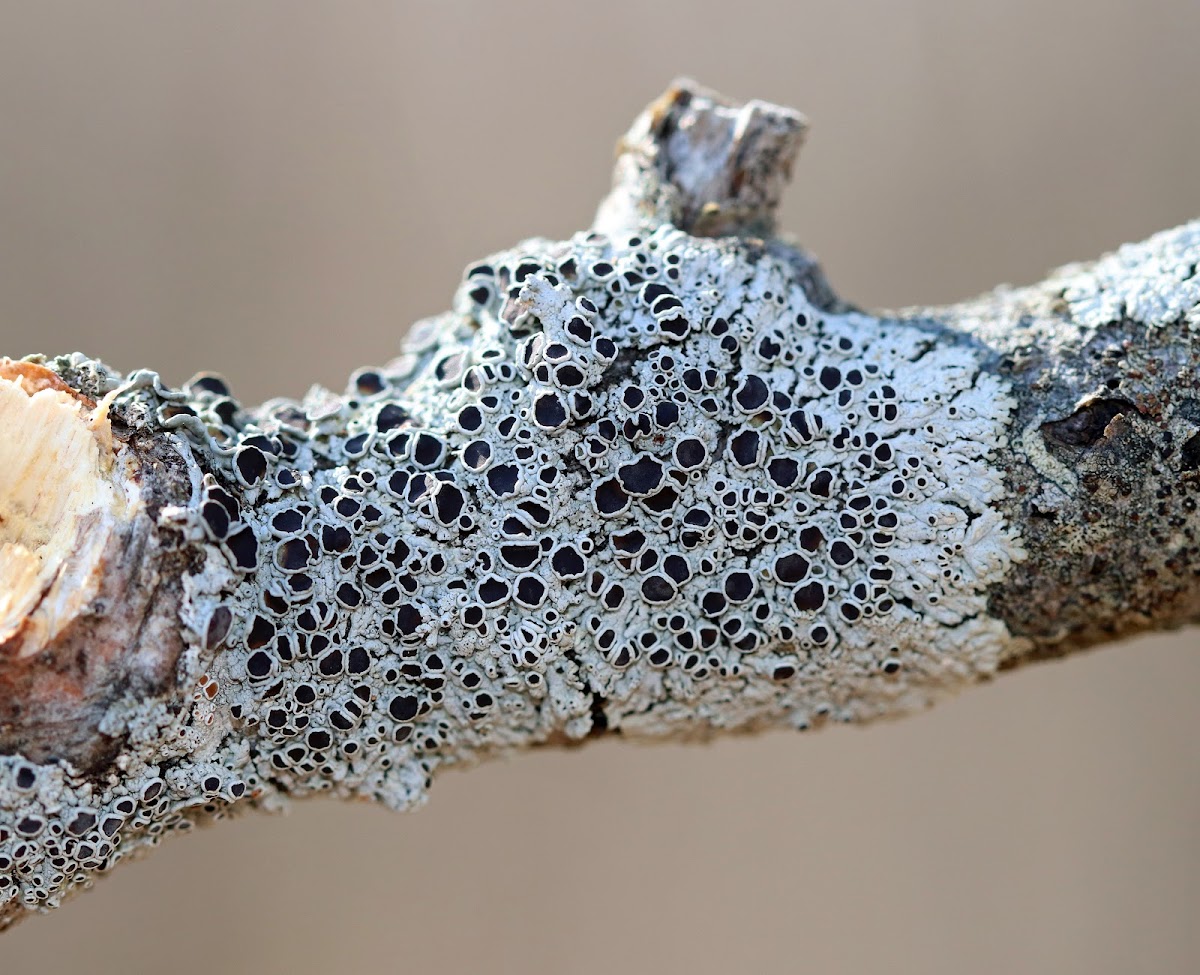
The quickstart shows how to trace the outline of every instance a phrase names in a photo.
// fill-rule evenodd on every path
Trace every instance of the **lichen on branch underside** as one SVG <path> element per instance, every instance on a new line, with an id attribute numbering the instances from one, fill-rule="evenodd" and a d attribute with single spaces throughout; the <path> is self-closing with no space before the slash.
<path id="1" fill-rule="evenodd" d="M 1195 274 L 1200 232 L 1193 226 L 1026 292 L 1003 292 L 959 308 L 876 318 L 834 298 L 810 257 L 770 235 L 778 191 L 803 131 L 795 114 L 762 103 L 735 106 L 683 85 L 651 107 L 626 138 L 615 188 L 593 229 L 562 243 L 533 239 L 467 269 L 450 312 L 414 326 L 399 359 L 354 374 L 346 391 L 244 408 L 213 375 L 170 390 L 148 371 L 123 376 L 80 354 L 34 363 L 92 406 L 103 402 L 117 455 L 133 463 L 111 496 L 137 499 L 135 516 L 99 500 L 78 510 L 110 527 L 85 620 L 32 654 L 0 644 L 0 923 L 53 905 L 125 856 L 200 821 L 314 792 L 372 798 L 402 809 L 422 800 L 434 771 L 509 747 L 611 734 L 698 737 L 719 729 L 798 727 L 902 713 L 1024 658 L 1094 641 L 1105 619 L 1114 632 L 1196 618 L 1195 426 Z M 1133 545 L 1121 519 L 1155 495 L 1148 531 L 1168 532 L 1150 581 L 1087 559 L 1116 557 Z M 0 535 L 0 569 L 30 555 L 29 537 Z M 1140 313 L 1106 311 L 1122 289 L 1141 296 Z M 21 410 L 25 389 L 0 389 Z"/>

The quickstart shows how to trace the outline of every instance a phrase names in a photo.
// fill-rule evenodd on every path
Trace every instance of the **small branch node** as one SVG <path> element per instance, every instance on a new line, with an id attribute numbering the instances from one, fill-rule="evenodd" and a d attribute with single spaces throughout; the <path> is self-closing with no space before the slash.
<path id="1" fill-rule="evenodd" d="M 646 108 L 620 142 L 612 190 L 599 208 L 595 227 L 609 233 L 669 223 L 696 236 L 769 236 L 775 231 L 776 211 L 807 128 L 804 117 L 793 110 L 757 100 L 739 104 L 686 79 L 675 82 L 666 93 Z"/>

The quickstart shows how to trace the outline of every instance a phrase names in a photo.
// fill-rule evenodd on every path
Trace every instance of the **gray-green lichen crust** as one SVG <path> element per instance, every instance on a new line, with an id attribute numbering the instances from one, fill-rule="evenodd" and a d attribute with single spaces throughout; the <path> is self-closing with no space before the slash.
<path id="1" fill-rule="evenodd" d="M 750 239 L 698 239 L 666 225 L 633 237 L 579 236 L 565 244 L 534 240 L 467 270 L 452 312 L 417 325 L 400 359 L 356 374 L 345 396 L 315 389 L 305 400 L 242 410 L 219 379 L 203 376 L 176 392 L 145 372 L 125 380 L 80 357 L 48 363 L 98 394 L 119 388 L 111 411 L 126 424 L 171 438 L 194 472 L 193 497 L 160 517 L 196 555 L 182 614 L 187 647 L 178 669 L 189 707 L 173 711 L 162 701 L 125 702 L 105 716 L 106 732 L 124 743 L 110 770 L 85 779 L 66 762 L 0 757 L 0 918 L 54 903 L 129 852 L 238 804 L 276 805 L 285 796 L 321 792 L 369 797 L 402 809 L 421 800 L 433 771 L 501 748 L 612 731 L 651 736 L 871 718 L 919 707 L 936 694 L 993 673 L 1019 645 L 987 610 L 987 593 L 1023 554 L 1002 512 L 1003 475 L 996 464 L 1014 401 L 973 342 L 927 325 L 824 310 L 807 296 L 794 254 Z"/>

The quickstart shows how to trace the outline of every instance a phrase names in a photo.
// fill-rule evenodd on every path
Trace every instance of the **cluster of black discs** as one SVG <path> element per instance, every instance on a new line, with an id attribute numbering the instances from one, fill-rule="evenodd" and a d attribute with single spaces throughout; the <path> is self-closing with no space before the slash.
<path id="1" fill-rule="evenodd" d="M 676 735 L 779 721 L 801 729 L 826 716 L 846 721 L 895 708 L 898 698 L 947 681 L 987 624 L 981 592 L 1008 564 L 1012 545 L 994 500 L 1003 487 L 986 460 L 1005 425 L 1005 399 L 966 349 L 920 328 L 814 306 L 787 252 L 747 239 L 705 240 L 668 228 L 616 241 L 590 233 L 564 243 L 534 241 L 468 269 L 451 312 L 416 325 L 399 360 L 353 375 L 349 389 L 244 410 L 217 376 L 198 376 L 180 392 L 138 373 L 114 393 L 114 416 L 186 439 L 202 472 L 199 505 L 179 516 L 197 555 L 183 615 L 195 642 L 180 665 L 193 687 L 188 712 L 130 712 L 121 779 L 75 782 L 65 767 L 0 758 L 0 924 L 14 904 L 51 905 L 129 852 L 237 804 L 317 791 L 371 797 L 400 808 L 421 800 L 435 768 L 506 746 L 607 731 Z M 122 381 L 98 364 L 71 361 L 108 390 Z M 983 634 L 978 645 L 985 671 L 999 643 Z"/>
<path id="2" fill-rule="evenodd" d="M 203 510 L 207 530 L 245 579 L 212 613 L 208 642 L 225 647 L 217 680 L 235 726 L 255 734 L 260 778 L 292 792 L 322 788 L 361 792 L 404 806 L 421 793 L 434 766 L 473 752 L 561 732 L 577 737 L 602 728 L 645 729 L 686 709 L 693 722 L 747 723 L 789 712 L 797 725 L 839 710 L 854 680 L 882 680 L 904 666 L 899 632 L 954 593 L 969 499 L 948 491 L 958 446 L 952 436 L 945 457 L 927 447 L 931 419 L 964 421 L 952 391 L 915 387 L 903 368 L 933 344 L 918 333 L 863 327 L 856 317 L 824 313 L 809 302 L 786 264 L 752 243 L 699 241 L 669 228 L 620 242 L 589 234 L 564 245 L 534 244 L 468 269 L 453 312 L 416 325 L 403 356 L 383 369 L 358 372 L 346 397 L 320 396 L 243 415 L 215 378 L 190 387 L 223 452 Z"/>

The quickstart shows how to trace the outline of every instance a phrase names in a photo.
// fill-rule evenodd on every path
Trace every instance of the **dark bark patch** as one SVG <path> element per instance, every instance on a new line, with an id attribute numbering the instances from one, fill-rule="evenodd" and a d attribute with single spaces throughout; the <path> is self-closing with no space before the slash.
<path id="1" fill-rule="evenodd" d="M 1078 409 L 1068 417 L 1043 424 L 1041 428 L 1043 435 L 1048 439 L 1064 445 L 1080 448 L 1091 447 L 1102 439 L 1111 421 L 1118 416 L 1139 412 L 1136 407 L 1127 400 L 1115 398 L 1094 399 Z"/>
<path id="2" fill-rule="evenodd" d="M 1185 472 L 1200 470 L 1200 432 L 1184 443 L 1180 451 L 1181 470 Z"/>

